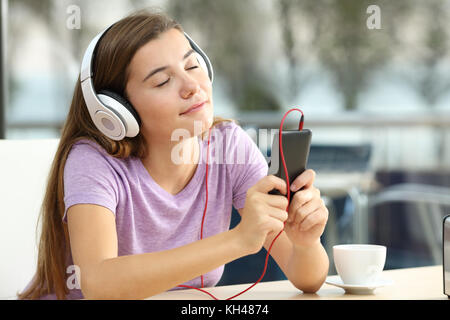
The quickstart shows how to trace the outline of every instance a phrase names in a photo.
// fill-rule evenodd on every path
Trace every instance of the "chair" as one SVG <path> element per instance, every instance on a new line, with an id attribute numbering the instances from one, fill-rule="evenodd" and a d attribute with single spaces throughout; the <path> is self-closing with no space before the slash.
<path id="1" fill-rule="evenodd" d="M 311 145 L 308 163 L 308 168 L 315 170 L 317 174 L 315 184 L 320 190 L 324 201 L 329 211 L 329 218 L 325 232 L 325 248 L 329 255 L 331 254 L 333 245 L 346 242 L 361 243 L 366 243 L 368 238 L 367 215 L 367 193 L 371 188 L 373 181 L 373 174 L 370 168 L 370 163 L 372 151 L 371 144 L 363 143 L 365 144 L 345 145 L 330 145 L 326 144 L 316 145 Z M 351 201 L 351 209 L 345 211 L 342 215 L 338 217 L 338 210 L 334 204 L 335 200 L 341 198 L 345 198 L 346 202 Z M 343 225 L 348 223 L 352 227 L 351 234 L 345 235 L 345 237 L 339 236 L 339 225 Z"/>
<path id="2" fill-rule="evenodd" d="M 0 184 L 1 210 L 0 237 L 0 299 L 15 299 L 18 292 L 23 290 L 34 274 L 37 260 L 37 244 L 38 236 L 36 232 L 36 225 L 45 190 L 48 173 L 59 142 L 58 138 L 48 140 L 0 140 L 0 174 L 1 180 Z"/>
<path id="3" fill-rule="evenodd" d="M 342 145 L 330 145 L 324 144 L 316 145 L 312 144 L 310 148 L 310 153 L 308 161 L 308 166 L 316 171 L 335 172 L 363 172 L 369 169 L 372 148 L 370 144 Z"/>
<path id="4" fill-rule="evenodd" d="M 401 202 L 409 204 L 412 210 L 408 210 L 407 213 L 415 214 L 422 229 L 415 228 L 416 236 L 423 236 L 431 253 L 433 264 L 442 264 L 442 225 L 443 217 L 450 213 L 443 208 L 450 210 L 450 188 L 434 185 L 411 183 L 400 183 L 386 188 L 370 197 L 369 200 L 369 212 L 373 212 L 375 207 L 386 203 Z"/>

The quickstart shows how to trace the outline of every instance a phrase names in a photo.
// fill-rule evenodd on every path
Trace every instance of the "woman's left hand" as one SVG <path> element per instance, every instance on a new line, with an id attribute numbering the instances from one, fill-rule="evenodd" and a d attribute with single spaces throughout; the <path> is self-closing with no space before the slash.
<path id="1" fill-rule="evenodd" d="M 298 176 L 291 185 L 291 201 L 288 208 L 288 218 L 283 229 L 294 246 L 306 247 L 311 246 L 320 242 L 320 237 L 324 230 L 328 217 L 328 210 L 320 196 L 320 190 L 313 186 L 315 175 L 315 171 L 308 169 Z M 292 192 L 299 190 L 292 198 Z M 294 191 L 292 188 L 293 184 L 295 187 Z"/>

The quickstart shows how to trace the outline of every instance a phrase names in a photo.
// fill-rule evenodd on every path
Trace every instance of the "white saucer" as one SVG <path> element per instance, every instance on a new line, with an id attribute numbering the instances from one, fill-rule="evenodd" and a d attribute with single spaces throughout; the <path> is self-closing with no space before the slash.
<path id="1" fill-rule="evenodd" d="M 367 285 L 348 285 L 343 283 L 339 275 L 333 276 L 328 276 L 325 283 L 339 287 L 344 289 L 346 293 L 351 294 L 373 294 L 374 290 L 377 288 L 393 284 L 393 281 L 388 279 L 380 279 L 374 283 Z"/>

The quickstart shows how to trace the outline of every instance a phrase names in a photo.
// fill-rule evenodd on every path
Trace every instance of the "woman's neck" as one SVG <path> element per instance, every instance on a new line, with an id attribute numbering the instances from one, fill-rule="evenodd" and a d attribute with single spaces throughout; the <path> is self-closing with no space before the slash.
<path id="1" fill-rule="evenodd" d="M 147 157 L 141 159 L 143 164 L 155 182 L 156 182 L 165 190 L 172 194 L 176 194 L 182 190 L 189 182 L 195 174 L 200 154 L 200 145 L 197 137 L 195 136 L 181 142 L 177 141 L 163 142 L 165 143 L 152 142 L 148 143 L 148 150 Z"/>

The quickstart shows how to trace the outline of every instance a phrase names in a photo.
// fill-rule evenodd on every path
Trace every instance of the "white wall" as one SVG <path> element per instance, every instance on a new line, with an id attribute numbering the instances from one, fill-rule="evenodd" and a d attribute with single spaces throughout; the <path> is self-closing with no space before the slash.
<path id="1" fill-rule="evenodd" d="M 36 231 L 37 219 L 45 190 L 47 177 L 58 143 L 57 139 L 50 140 L 0 140 L 0 278 L 0 299 L 6 299 L 15 298 L 16 293 L 22 290 L 31 279 L 35 272 L 37 255 L 37 240 Z"/>

